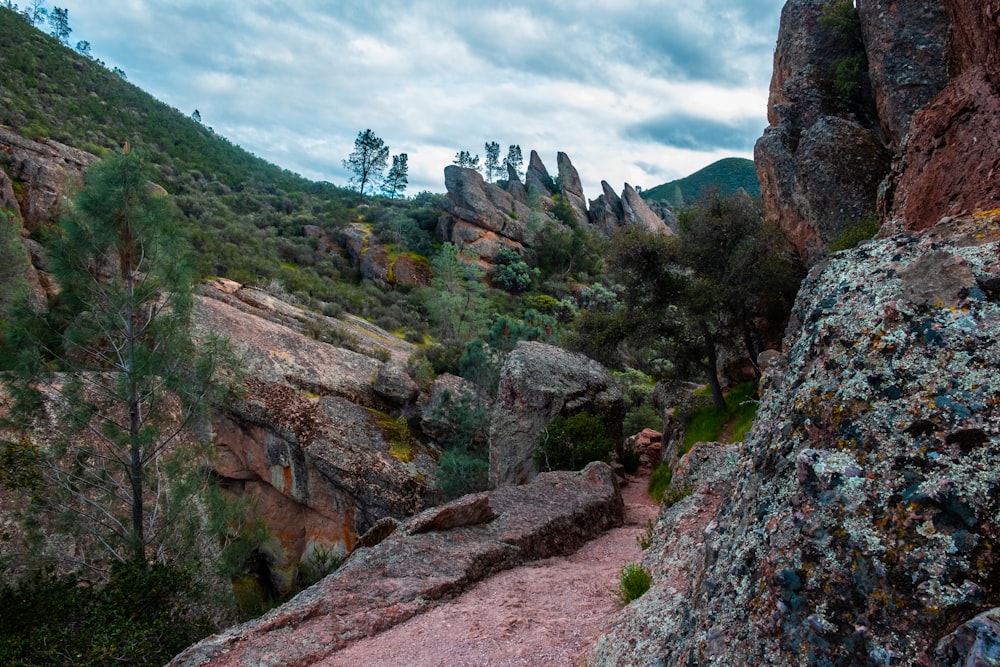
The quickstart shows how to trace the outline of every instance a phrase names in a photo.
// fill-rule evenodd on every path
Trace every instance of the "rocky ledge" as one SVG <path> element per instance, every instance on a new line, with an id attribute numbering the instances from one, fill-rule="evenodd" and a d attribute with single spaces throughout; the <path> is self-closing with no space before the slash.
<path id="1" fill-rule="evenodd" d="M 422 513 L 403 522 L 381 541 L 362 537 L 361 543 L 377 542 L 372 546 L 357 548 L 340 569 L 280 607 L 255 620 L 213 636 L 181 653 L 170 664 L 178 667 L 251 665 L 255 667 L 311 665 L 356 640 L 382 631 L 455 596 L 485 577 L 528 561 L 571 553 L 587 541 L 622 523 L 625 509 L 610 466 L 595 462 L 580 472 L 557 472 L 541 474 L 529 485 L 504 487 L 488 493 L 470 495 Z M 381 524 L 373 529 L 384 534 Z"/>

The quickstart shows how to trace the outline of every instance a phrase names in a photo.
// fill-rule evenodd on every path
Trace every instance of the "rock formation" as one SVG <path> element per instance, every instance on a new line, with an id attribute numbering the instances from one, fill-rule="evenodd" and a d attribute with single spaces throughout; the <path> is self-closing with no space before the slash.
<path id="1" fill-rule="evenodd" d="M 501 248 L 510 248 L 522 253 L 534 243 L 528 223 L 533 217 L 538 226 L 546 222 L 561 225 L 549 212 L 555 207 L 554 195 L 558 195 L 568 201 L 578 225 L 589 226 L 607 235 L 626 225 L 637 225 L 654 233 L 669 234 L 676 228 L 676 218 L 666 204 L 659 206 L 655 212 L 628 183 L 620 197 L 606 182 L 602 182 L 603 194 L 588 205 L 577 170 L 564 152 L 557 153 L 558 188 L 536 151 L 531 151 L 524 184 L 519 180 L 514 169 L 508 167 L 508 179 L 506 189 L 484 181 L 479 172 L 451 165 L 445 168 L 445 184 L 448 191 L 436 232 L 438 239 L 475 252 L 484 264 L 490 265 Z M 370 263 L 379 268 L 388 262 L 375 252 L 370 257 L 362 255 L 363 242 L 359 238 L 349 248 L 353 257 L 361 257 L 360 266 L 363 273 Z M 367 271 L 378 277 L 380 272 L 375 268 Z"/>
<path id="2" fill-rule="evenodd" d="M 425 287 L 430 285 L 432 277 L 429 262 L 424 258 L 405 253 L 395 253 L 379 242 L 372 233 L 361 224 L 353 224 L 346 229 L 346 249 L 349 257 L 361 276 L 383 287 L 398 285 L 421 286 Z"/>
<path id="3" fill-rule="evenodd" d="M 859 17 L 864 51 L 856 53 L 849 41 L 821 21 L 831 4 L 823 0 L 789 0 L 783 10 L 775 55 L 768 109 L 769 127 L 754 149 L 766 217 L 780 224 L 802 260 L 809 265 L 819 260 L 840 231 L 863 218 L 877 214 L 880 189 L 891 196 L 891 185 L 882 181 L 889 175 L 892 155 L 903 143 L 913 114 L 946 84 L 944 43 L 949 28 L 938 1 L 894 2 L 884 0 L 862 3 Z M 865 58 L 869 64 L 870 95 L 864 82 L 852 100 L 834 87 L 838 64 L 853 56 Z"/>
<path id="4" fill-rule="evenodd" d="M 511 353 L 502 368 L 497 398 L 490 423 L 490 481 L 492 486 L 522 484 L 534 478 L 537 472 L 533 458 L 539 435 L 548 423 L 558 416 L 567 417 L 585 411 L 597 415 L 604 423 L 612 440 L 620 444 L 624 405 L 620 389 L 607 369 L 585 356 L 542 343 L 521 341 Z"/>
<path id="5" fill-rule="evenodd" d="M 351 642 L 382 631 L 454 597 L 484 577 L 528 561 L 571 553 L 586 541 L 623 522 L 624 509 L 611 469 L 604 463 L 593 463 L 581 472 L 545 473 L 529 485 L 497 489 L 487 494 L 468 496 L 409 519 L 373 546 L 356 550 L 341 568 L 289 602 L 258 619 L 215 635 L 185 650 L 169 664 L 176 666 L 279 665 L 286 667 L 312 665 Z"/>

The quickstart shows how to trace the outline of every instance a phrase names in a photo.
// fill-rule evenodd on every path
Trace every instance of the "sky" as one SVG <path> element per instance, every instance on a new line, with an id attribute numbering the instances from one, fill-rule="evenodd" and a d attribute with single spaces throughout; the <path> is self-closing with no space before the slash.
<path id="1" fill-rule="evenodd" d="M 123 70 L 129 81 L 187 115 L 198 109 L 203 123 L 254 154 L 308 178 L 346 186 L 351 175 L 343 165 L 360 131 L 371 128 L 395 153 L 408 153 L 410 196 L 422 191 L 444 192 L 443 170 L 461 149 L 484 157 L 485 142 L 521 146 L 526 165 L 531 150 L 536 150 L 552 176 L 557 174 L 556 152 L 565 152 L 579 172 L 586 197 L 596 199 L 603 179 L 620 193 L 625 183 L 645 189 L 687 175 L 725 156 L 752 157 L 753 143 L 766 126 L 766 104 L 782 0 L 334 0 L 229 0 L 60 0 L 55 5 L 69 10 L 70 44 L 89 41 L 93 57 Z"/>

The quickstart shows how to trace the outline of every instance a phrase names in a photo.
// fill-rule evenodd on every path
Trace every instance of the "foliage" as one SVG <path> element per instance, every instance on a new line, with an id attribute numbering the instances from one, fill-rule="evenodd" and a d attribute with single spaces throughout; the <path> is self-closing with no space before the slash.
<path id="1" fill-rule="evenodd" d="M 346 557 L 346 553 L 342 544 L 338 543 L 333 546 L 327 546 L 320 544 L 311 544 L 298 567 L 298 579 L 297 584 L 300 589 L 304 589 L 316 583 L 338 569 Z"/>
<path id="2" fill-rule="evenodd" d="M 463 258 L 454 244 L 444 243 L 431 262 L 433 272 L 432 289 L 426 292 L 424 305 L 439 337 L 444 340 L 464 342 L 480 336 L 485 331 L 488 324 L 488 303 L 486 299 L 486 289 L 482 281 L 483 272 L 475 262 Z"/>
<path id="3" fill-rule="evenodd" d="M 852 248 L 864 241 L 873 238 L 878 232 L 880 228 L 880 224 L 878 218 L 873 213 L 863 217 L 851 224 L 846 225 L 838 234 L 829 247 L 830 253 Z"/>
<path id="4" fill-rule="evenodd" d="M 478 153 L 474 157 L 469 151 L 461 150 L 456 155 L 452 163 L 463 168 L 473 169 L 478 172 L 481 171 L 480 160 Z"/>
<path id="5" fill-rule="evenodd" d="M 523 156 L 521 148 L 519 145 L 509 145 L 507 156 L 503 160 L 502 168 L 506 171 L 511 167 L 520 179 L 524 174 L 522 169 L 523 163 Z"/>
<path id="6" fill-rule="evenodd" d="M 594 238 L 585 228 L 576 224 L 574 215 L 572 225 L 560 225 L 552 221 L 547 222 L 535 237 L 536 241 L 533 247 L 537 267 L 543 278 L 558 277 L 564 279 L 573 276 L 585 277 L 598 273 L 601 267 L 601 254 Z M 554 209 L 561 212 L 565 209 Z"/>
<path id="7" fill-rule="evenodd" d="M 438 468 L 436 475 L 438 487 L 446 499 L 452 499 L 471 493 L 479 492 L 489 488 L 489 462 L 484 458 L 456 450 L 447 450 L 438 461 Z"/>
<path id="8" fill-rule="evenodd" d="M 504 248 L 496 253 L 492 278 L 494 284 L 508 291 L 515 293 L 527 291 L 531 286 L 535 273 L 516 250 Z"/>
<path id="9" fill-rule="evenodd" d="M 3 311 L 24 295 L 28 287 L 26 278 L 29 267 L 28 256 L 21 239 L 20 230 L 20 221 L 9 211 L 0 211 L 0 285 L 5 286 L 0 293 L 0 319 Z"/>
<path id="10" fill-rule="evenodd" d="M 468 395 L 457 398 L 445 394 L 436 416 L 445 420 L 451 425 L 452 430 L 439 436 L 438 443 L 446 450 L 438 462 L 436 477 L 438 487 L 447 500 L 470 493 L 486 490 L 488 486 L 488 436 L 489 416 L 485 404 Z"/>
<path id="11" fill-rule="evenodd" d="M 650 574 L 640 564 L 634 563 L 629 563 L 623 567 L 620 577 L 620 581 L 618 595 L 618 599 L 621 605 L 626 605 L 642 596 L 651 587 L 652 581 Z"/>
<path id="12" fill-rule="evenodd" d="M 491 183 L 503 174 L 501 167 L 499 152 L 500 152 L 500 144 L 494 141 L 490 141 L 485 143 L 484 147 L 485 153 L 484 169 L 487 182 Z"/>
<path id="13" fill-rule="evenodd" d="M 620 458 L 619 462 L 626 474 L 633 475 L 638 472 L 642 464 L 641 455 L 636 448 L 630 445 L 626 445 L 620 452 Z"/>
<path id="14" fill-rule="evenodd" d="M 672 468 L 666 463 L 660 463 L 653 471 L 648 482 L 647 489 L 648 494 L 658 503 L 662 503 L 666 492 L 672 480 Z"/>
<path id="15" fill-rule="evenodd" d="M 355 140 L 353 152 L 343 162 L 344 167 L 352 172 L 352 183 L 356 184 L 360 197 L 360 202 L 363 203 L 366 189 L 369 185 L 374 186 L 380 182 L 388 161 L 390 149 L 383 140 L 379 137 L 369 128 L 359 133 Z"/>
<path id="16" fill-rule="evenodd" d="M 637 543 L 641 550 L 646 550 L 651 546 L 655 533 L 654 524 L 651 519 L 647 519 L 645 527 L 642 533 L 637 536 Z"/>
<path id="17" fill-rule="evenodd" d="M 113 565 L 108 583 L 95 586 L 76 575 L 57 576 L 50 573 L 37 573 L 31 579 L 0 584 L 0 663 L 13 666 L 50 665 L 104 666 L 114 664 L 141 665 L 163 665 L 186 646 L 215 630 L 208 619 L 191 612 L 201 595 L 189 571 L 175 565 L 129 561 Z"/>
<path id="18" fill-rule="evenodd" d="M 539 436 L 539 444 L 534 456 L 536 465 L 540 471 L 565 470 L 580 470 L 592 461 L 610 461 L 615 446 L 602 421 L 596 416 L 587 412 L 581 412 L 569 417 L 557 417 L 549 423 Z"/>
<path id="19" fill-rule="evenodd" d="M 687 202 L 698 202 L 711 193 L 716 192 L 723 196 L 735 194 L 741 189 L 753 197 L 760 197 L 760 185 L 753 161 L 745 158 L 724 158 L 705 167 L 687 177 L 642 190 L 641 197 L 648 201 L 666 200 L 676 210 L 685 209 Z"/>
<path id="20" fill-rule="evenodd" d="M 657 431 L 662 429 L 662 419 L 648 399 L 647 400 L 627 410 L 623 423 L 623 433 L 630 434 L 636 434 L 648 428 Z"/>
<path id="21" fill-rule="evenodd" d="M 704 406 L 695 410 L 685 430 L 683 441 L 683 452 L 688 451 L 696 442 L 717 442 L 727 426 L 732 428 L 732 441 L 740 441 L 749 429 L 756 414 L 758 403 L 756 399 L 756 385 L 752 381 L 735 386 L 726 397 L 726 407 L 722 409 L 715 405 Z"/>
<path id="22" fill-rule="evenodd" d="M 384 195 L 392 199 L 404 192 L 408 183 L 408 153 L 402 153 L 392 156 L 392 162 L 388 172 L 382 183 L 382 190 Z"/>
<path id="23" fill-rule="evenodd" d="M 855 6 L 854 0 L 834 0 L 826 5 L 819 21 L 822 26 L 832 31 L 847 54 L 835 61 L 832 66 L 833 90 L 843 105 L 849 110 L 855 110 L 861 107 L 863 95 L 867 81 L 868 62 L 861 31 L 860 17 Z"/>

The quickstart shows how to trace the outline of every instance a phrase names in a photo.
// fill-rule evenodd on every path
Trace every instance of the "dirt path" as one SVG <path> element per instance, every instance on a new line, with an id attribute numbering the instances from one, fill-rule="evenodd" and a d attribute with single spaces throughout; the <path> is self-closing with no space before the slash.
<path id="1" fill-rule="evenodd" d="M 644 532 L 648 520 L 655 520 L 658 508 L 645 491 L 647 477 L 631 478 L 622 491 L 626 507 L 626 524 L 586 544 L 571 556 L 538 561 L 501 573 L 474 586 L 459 597 L 376 636 L 357 642 L 318 664 L 329 667 L 515 667 L 579 667 L 580 656 L 606 627 L 618 609 L 615 599 L 621 567 L 642 557 L 636 538 Z"/>

